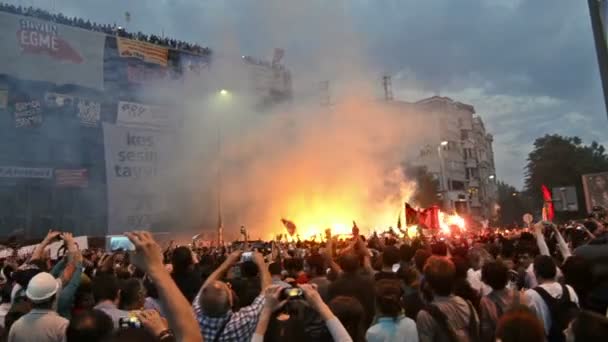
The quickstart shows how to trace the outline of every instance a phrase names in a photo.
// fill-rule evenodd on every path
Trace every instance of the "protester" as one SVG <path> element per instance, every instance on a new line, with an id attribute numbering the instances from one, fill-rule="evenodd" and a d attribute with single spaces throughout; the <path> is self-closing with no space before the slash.
<path id="1" fill-rule="evenodd" d="M 578 298 L 574 290 L 568 285 L 562 285 L 556 281 L 557 272 L 557 268 L 554 261 L 550 256 L 542 255 L 536 257 L 533 264 L 535 276 L 539 284 L 538 286 L 525 292 L 526 300 L 528 305 L 543 323 L 546 335 L 551 342 L 555 341 L 563 337 L 563 333 L 572 317 L 572 310 L 578 307 Z"/>
<path id="2" fill-rule="evenodd" d="M 374 275 L 374 279 L 377 281 L 384 279 L 398 279 L 398 275 L 393 268 L 393 266 L 398 264 L 400 259 L 399 256 L 399 251 L 396 247 L 392 246 L 388 246 L 384 248 L 381 256 L 382 266 L 381 270 Z"/>
<path id="3" fill-rule="evenodd" d="M 84 311 L 78 315 L 74 315 L 70 321 L 66 333 L 66 342 L 76 342 L 80 341 L 93 342 L 101 342 L 106 340 L 111 335 L 113 328 L 113 321 L 108 315 L 101 311 L 97 310 Z"/>
<path id="4" fill-rule="evenodd" d="M 376 287 L 376 300 L 377 316 L 376 323 L 367 330 L 366 336 L 367 342 L 390 342 L 394 341 L 413 342 L 418 342 L 418 334 L 415 322 L 409 318 L 405 317 L 402 307 L 403 292 L 398 280 L 384 279 L 377 282 Z"/>
<path id="5" fill-rule="evenodd" d="M 352 297 L 358 300 L 364 308 L 364 324 L 366 329 L 371 325 L 375 312 L 375 306 L 373 294 L 374 292 L 374 281 L 370 274 L 364 272 L 360 264 L 360 260 L 359 256 L 353 253 L 348 253 L 340 258 L 339 262 L 342 273 L 329 287 L 329 295 L 330 301 L 339 296 L 343 296 Z"/>
<path id="6" fill-rule="evenodd" d="M 59 286 L 56 280 L 50 273 L 42 272 L 33 277 L 30 281 L 27 287 L 26 294 L 27 298 L 32 302 L 32 310 L 28 313 L 17 320 L 10 329 L 8 337 L 8 342 L 33 341 L 37 341 L 62 342 L 65 338 L 66 329 L 70 321 L 60 316 L 53 310 Z"/>
<path id="7" fill-rule="evenodd" d="M 352 340 L 349 334 L 339 320 L 334 315 L 329 307 L 324 303 L 317 290 L 312 285 L 304 284 L 298 287 L 302 290 L 303 296 L 312 308 L 319 314 L 329 330 L 333 341 L 340 342 L 351 342 Z M 275 285 L 267 288 L 264 292 L 265 298 L 265 303 L 254 335 L 251 341 L 259 342 L 264 340 L 264 335 L 271 319 L 276 311 L 282 308 L 287 303 L 289 299 L 280 300 L 281 295 L 286 289 L 280 286 Z M 301 335 L 305 332 L 296 332 L 295 333 Z"/>
<path id="8" fill-rule="evenodd" d="M 171 276 L 184 295 L 189 302 L 193 301 L 202 284 L 202 280 L 200 272 L 195 267 L 192 252 L 188 247 L 180 246 L 173 250 L 171 259 L 172 271 Z"/>
<path id="9" fill-rule="evenodd" d="M 490 342 L 494 341 L 496 328 L 498 321 L 502 315 L 512 308 L 517 307 L 524 303 L 520 292 L 515 289 L 507 289 L 507 285 L 509 277 L 509 271 L 506 265 L 499 261 L 493 261 L 483 265 L 482 269 L 481 278 L 484 283 L 491 287 L 492 291 L 481 299 L 480 306 L 480 326 L 481 340 Z"/>
<path id="10" fill-rule="evenodd" d="M 430 305 L 419 312 L 417 318 L 417 326 L 421 342 L 444 341 L 448 342 L 456 340 L 465 341 L 475 341 L 479 335 L 479 322 L 477 314 L 472 304 L 457 296 L 452 293 L 455 281 L 455 265 L 446 257 L 432 256 L 427 261 L 424 267 L 424 277 L 432 292 L 433 299 Z"/>
<path id="11" fill-rule="evenodd" d="M 250 306 L 244 307 L 236 312 L 231 312 L 234 301 L 233 293 L 225 282 L 219 280 L 241 259 L 242 251 L 235 251 L 209 276 L 201 288 L 193 303 L 200 329 L 206 340 L 213 341 L 249 340 L 252 336 L 264 304 L 264 297 L 261 293 Z M 271 285 L 271 278 L 261 254 L 254 252 L 252 256 L 252 260 L 258 268 L 260 273 L 260 287 L 265 288 Z"/>
<path id="12" fill-rule="evenodd" d="M 120 288 L 118 280 L 114 275 L 110 275 L 102 274 L 94 279 L 93 286 L 93 293 L 96 305 L 95 305 L 94 309 L 99 310 L 111 317 L 114 324 L 115 329 L 119 329 L 119 319 L 128 317 L 128 312 L 124 310 L 119 309 L 118 306 L 120 302 Z"/>
<path id="13" fill-rule="evenodd" d="M 566 331 L 565 330 L 566 341 L 571 342 L 600 341 L 605 341 L 608 337 L 608 319 L 604 316 L 588 311 L 581 311 L 569 325 Z"/>
<path id="14" fill-rule="evenodd" d="M 329 305 L 330 309 L 336 316 L 347 331 L 349 335 L 354 342 L 365 342 L 365 334 L 367 327 L 365 309 L 356 298 L 345 296 L 338 296 L 330 301 Z"/>
<path id="15" fill-rule="evenodd" d="M 121 27 L 115 25 L 102 25 L 86 21 L 80 18 L 69 18 L 62 14 L 53 14 L 44 10 L 32 7 L 28 7 L 16 6 L 9 4 L 0 3 L 0 11 L 15 14 L 37 18 L 65 25 L 73 26 L 89 30 L 101 32 L 110 35 L 115 35 L 147 42 L 203 55 L 211 53 L 209 48 L 199 46 L 198 44 L 193 44 L 165 37 L 161 37 L 154 35 L 147 35 L 141 32 L 134 33 L 130 33 L 126 31 Z"/>
<path id="16" fill-rule="evenodd" d="M 546 342 L 542 322 L 537 319 L 534 314 L 526 307 L 517 307 L 503 315 L 499 320 L 496 331 L 496 342 Z"/>

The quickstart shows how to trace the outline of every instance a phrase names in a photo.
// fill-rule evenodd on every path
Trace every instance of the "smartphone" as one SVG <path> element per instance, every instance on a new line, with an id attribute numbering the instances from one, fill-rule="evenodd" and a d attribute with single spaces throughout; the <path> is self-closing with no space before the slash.
<path id="1" fill-rule="evenodd" d="M 241 256 L 241 262 L 251 261 L 253 256 L 252 252 L 243 252 Z"/>
<path id="2" fill-rule="evenodd" d="M 126 236 L 118 235 L 112 235 L 106 237 L 106 250 L 111 252 L 122 251 L 135 251 L 135 246 L 131 242 Z"/>
<path id="3" fill-rule="evenodd" d="M 290 287 L 292 288 L 287 288 L 283 289 L 281 297 L 285 299 L 294 299 L 299 298 L 303 296 L 303 292 L 300 288 L 294 287 Z"/>
<path id="4" fill-rule="evenodd" d="M 141 322 L 139 320 L 136 316 L 130 316 L 128 317 L 120 317 L 119 320 L 119 327 L 124 329 L 131 328 L 141 328 L 142 326 Z"/>

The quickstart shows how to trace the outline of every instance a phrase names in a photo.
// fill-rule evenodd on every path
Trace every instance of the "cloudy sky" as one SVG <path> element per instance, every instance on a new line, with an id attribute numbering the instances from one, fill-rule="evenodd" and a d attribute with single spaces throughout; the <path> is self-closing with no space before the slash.
<path id="1" fill-rule="evenodd" d="M 286 63 L 303 82 L 306 73 L 325 72 L 328 65 L 338 65 L 350 57 L 364 60 L 371 74 L 392 73 L 395 98 L 413 101 L 435 93 L 474 105 L 495 138 L 494 146 L 498 177 L 518 187 L 522 185 L 525 160 L 535 138 L 550 133 L 581 136 L 586 143 L 592 140 L 608 143 L 607 132 L 608 124 L 602 98 L 600 81 L 586 1 L 557 0 L 153 0 L 22 0 L 7 2 L 36 6 L 104 23 L 125 24 L 124 12 L 132 13 L 128 29 L 166 35 L 207 45 L 217 51 L 233 51 L 240 54 L 269 58 L 274 47 L 283 47 L 286 51 Z"/>

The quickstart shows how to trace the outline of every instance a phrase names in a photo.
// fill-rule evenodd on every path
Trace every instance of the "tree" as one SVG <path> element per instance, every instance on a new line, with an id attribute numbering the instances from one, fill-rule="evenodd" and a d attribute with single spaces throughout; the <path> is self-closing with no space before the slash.
<path id="1" fill-rule="evenodd" d="M 579 212 L 570 215 L 563 213 L 556 213 L 560 219 L 566 219 L 571 217 L 579 217 L 585 215 L 585 202 L 581 175 L 589 173 L 608 171 L 608 157 L 603 146 L 594 141 L 589 145 L 584 145 L 579 137 L 566 137 L 559 135 L 546 135 L 535 140 L 533 150 L 529 153 L 526 168 L 525 190 L 532 199 L 535 210 L 541 210 L 543 203 L 541 192 L 541 185 L 544 184 L 549 188 L 564 186 L 576 186 Z"/>
<path id="2" fill-rule="evenodd" d="M 521 224 L 523 215 L 531 210 L 527 196 L 521 193 L 514 187 L 508 184 L 499 181 L 497 184 L 498 201 L 499 209 L 499 222 L 502 226 L 517 225 Z"/>
<path id="3" fill-rule="evenodd" d="M 411 200 L 412 202 L 421 207 L 425 208 L 434 205 L 440 204 L 441 200 L 438 196 L 439 188 L 439 181 L 429 172 L 425 166 L 418 166 L 406 165 L 404 169 L 405 176 L 407 179 L 414 180 L 417 186 L 416 191 Z"/>

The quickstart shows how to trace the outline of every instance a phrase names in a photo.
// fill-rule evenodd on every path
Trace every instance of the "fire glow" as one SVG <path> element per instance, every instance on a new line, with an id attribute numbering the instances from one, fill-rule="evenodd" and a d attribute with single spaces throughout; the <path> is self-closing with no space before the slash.
<path id="1" fill-rule="evenodd" d="M 360 229 L 360 234 L 367 235 L 375 231 L 380 233 L 391 227 L 396 228 L 400 214 L 403 225 L 406 226 L 403 217 L 403 203 L 411 197 L 415 190 L 415 184 L 411 182 L 403 182 L 400 186 L 399 195 L 394 198 L 387 198 L 375 203 L 361 199 L 361 194 L 356 191 L 333 191 L 323 194 L 294 195 L 287 199 L 284 207 L 285 217 L 294 222 L 298 228 L 295 235 L 303 239 L 311 239 L 316 237 L 317 241 L 324 239 L 326 229 L 331 229 L 332 235 L 352 235 L 353 220 Z M 280 227 L 279 235 L 285 233 L 284 227 Z M 276 223 L 280 224 L 278 218 Z"/>

